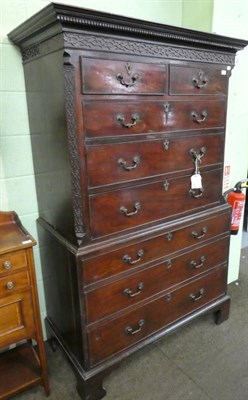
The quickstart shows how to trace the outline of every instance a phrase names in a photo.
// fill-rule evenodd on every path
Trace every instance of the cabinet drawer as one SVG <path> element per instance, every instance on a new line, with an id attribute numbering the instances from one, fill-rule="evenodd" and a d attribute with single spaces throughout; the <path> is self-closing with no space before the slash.
<path id="1" fill-rule="evenodd" d="M 81 57 L 82 75 L 82 93 L 89 94 L 164 94 L 166 89 L 166 66 L 164 65 L 123 61 L 88 58 Z"/>
<path id="2" fill-rule="evenodd" d="M 195 198 L 190 191 L 190 183 L 191 175 L 187 175 L 182 177 L 165 179 L 159 182 L 127 188 L 93 196 L 90 197 L 90 207 L 91 231 L 93 236 L 97 237 L 139 226 L 150 222 L 169 219 L 177 216 L 199 211 L 205 207 L 211 207 L 211 205 L 217 205 L 223 203 L 222 192 L 222 170 L 215 170 L 202 173 L 202 182 L 204 189 L 202 196 L 198 190 L 194 191 L 196 196 L 201 195 L 201 197 Z"/>
<path id="3" fill-rule="evenodd" d="M 229 245 L 229 237 L 215 241 L 215 243 L 204 246 L 198 249 L 177 257 L 168 258 L 158 265 L 147 269 L 132 275 L 113 283 L 108 284 L 97 289 L 89 291 L 85 295 L 88 321 L 89 323 L 137 303 L 169 288 L 175 285 L 183 282 L 222 263 L 227 261 Z"/>
<path id="4" fill-rule="evenodd" d="M 212 128 L 223 128 L 225 124 L 225 101 L 204 101 L 199 99 L 192 101 L 166 101 L 160 102 L 156 101 L 130 102 L 121 101 L 117 102 L 107 101 L 103 102 L 93 101 L 84 103 L 84 124 L 87 137 L 92 137 L 124 135 L 144 134 L 148 134 L 171 131 L 190 130 Z"/>
<path id="5" fill-rule="evenodd" d="M 166 138 L 159 140 L 140 142 L 105 145 L 87 146 L 87 162 L 89 177 L 89 186 L 94 187 L 134 180 L 151 176 L 158 176 L 168 173 L 186 170 L 190 171 L 194 168 L 195 154 L 202 155 L 201 162 L 201 167 L 222 163 L 223 158 L 224 134 L 210 135 L 202 135 L 177 138 Z M 204 155 L 201 150 L 206 150 Z"/>
<path id="6" fill-rule="evenodd" d="M 230 209 L 226 212 L 220 212 L 214 213 L 211 217 L 207 218 L 194 217 L 191 223 L 187 223 L 187 225 L 179 228 L 173 225 L 160 235 L 134 244 L 130 244 L 117 250 L 81 261 L 83 278 L 85 285 L 108 278 L 117 274 L 135 270 L 153 261 L 172 254 L 189 246 L 200 245 L 206 241 L 222 233 L 230 231 Z"/>
<path id="7" fill-rule="evenodd" d="M 189 95 L 225 94 L 227 92 L 228 72 L 220 66 L 216 67 L 211 67 L 203 66 L 199 68 L 194 66 L 188 66 L 170 65 L 170 80 L 169 93 L 172 95 L 178 95 L 182 94 Z"/>
<path id="8" fill-rule="evenodd" d="M 173 322 L 190 313 L 224 294 L 226 290 L 226 268 L 221 267 L 217 270 L 178 289 L 168 292 L 159 298 L 135 310 L 120 316 L 101 324 L 97 324 L 88 328 L 89 348 L 91 365 L 96 364 L 113 355 L 129 347 Z"/>
<path id="9" fill-rule="evenodd" d="M 0 279 L 0 297 L 2 297 L 10 294 L 17 291 L 25 288 L 29 286 L 30 284 L 28 271 L 24 271 L 22 272 L 17 273 L 9 275 L 8 275 Z"/>
<path id="10" fill-rule="evenodd" d="M 27 291 L 22 293 L 17 293 L 10 296 L 7 296 L 3 299 L 0 298 L 0 348 L 19 341 L 29 338 L 34 337 L 35 329 L 34 313 L 31 292 Z"/>
<path id="11" fill-rule="evenodd" d="M 0 256 L 0 274 L 4 272 L 10 272 L 15 271 L 20 268 L 27 267 L 27 259 L 26 252 L 22 250 L 11 253 L 9 253 Z"/>

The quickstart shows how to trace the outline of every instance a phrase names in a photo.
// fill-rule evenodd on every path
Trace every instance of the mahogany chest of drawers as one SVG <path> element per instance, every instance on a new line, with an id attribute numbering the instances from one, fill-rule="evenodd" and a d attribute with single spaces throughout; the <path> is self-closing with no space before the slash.
<path id="1" fill-rule="evenodd" d="M 222 196 L 222 180 L 228 83 L 236 52 L 245 46 L 245 41 L 151 23 L 53 3 L 10 33 L 9 37 L 20 46 L 23 55 L 37 192 L 40 217 L 38 222 L 47 307 L 47 325 L 70 359 L 78 379 L 78 390 L 82 399 L 95 400 L 103 397 L 102 379 L 110 368 L 128 355 L 206 312 L 215 312 L 218 324 L 228 317 L 230 299 L 226 293 L 230 224 L 230 211 Z"/>

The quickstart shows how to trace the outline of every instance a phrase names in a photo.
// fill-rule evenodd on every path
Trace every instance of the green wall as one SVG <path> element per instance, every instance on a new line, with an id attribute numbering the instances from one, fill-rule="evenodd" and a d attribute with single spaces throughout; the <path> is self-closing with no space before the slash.
<path id="1" fill-rule="evenodd" d="M 199 30 L 211 33 L 212 29 L 213 4 L 214 0 L 183 0 L 182 13 L 182 26 L 190 29 Z"/>

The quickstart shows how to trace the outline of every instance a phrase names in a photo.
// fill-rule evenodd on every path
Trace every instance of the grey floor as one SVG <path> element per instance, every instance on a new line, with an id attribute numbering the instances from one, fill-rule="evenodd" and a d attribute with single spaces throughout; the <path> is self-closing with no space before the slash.
<path id="1" fill-rule="evenodd" d="M 230 319 L 219 326 L 215 325 L 211 315 L 198 319 L 181 330 L 146 348 L 126 360 L 105 379 L 104 386 L 108 392 L 104 400 L 248 400 L 248 247 L 243 247 L 241 255 L 241 266 L 239 282 L 229 285 L 228 292 L 232 297 Z M 71 399 L 80 400 L 75 388 L 74 376 L 61 351 L 53 353 L 48 345 L 47 350 L 51 391 L 50 400 L 67 400 Z M 12 399 L 19 400 L 36 400 L 45 399 L 42 387 L 36 387 Z"/>

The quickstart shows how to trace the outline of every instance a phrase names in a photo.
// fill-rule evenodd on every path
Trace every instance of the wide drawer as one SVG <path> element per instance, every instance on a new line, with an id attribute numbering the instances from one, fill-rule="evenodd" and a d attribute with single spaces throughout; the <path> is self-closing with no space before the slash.
<path id="1" fill-rule="evenodd" d="M 128 61 L 108 60 L 81 57 L 82 75 L 82 93 L 89 94 L 164 94 L 166 90 L 166 66 L 152 63 L 141 63 Z"/>
<path id="2" fill-rule="evenodd" d="M 140 301 L 148 298 L 175 285 L 183 282 L 193 277 L 227 261 L 228 257 L 229 243 L 229 236 L 218 240 L 213 243 L 201 247 L 180 256 L 168 258 L 158 265 L 151 267 L 120 280 L 86 292 L 85 299 L 88 323 L 92 322 L 125 308 L 134 305 Z"/>
<path id="3" fill-rule="evenodd" d="M 101 324 L 96 324 L 88 328 L 88 336 L 90 360 L 92 366 L 115 354 L 131 346 L 166 326 L 192 312 L 224 294 L 226 290 L 226 268 L 222 267 L 190 283 L 178 289 L 168 292 L 157 299 L 148 303 L 147 304 L 132 311 Z"/>
<path id="4" fill-rule="evenodd" d="M 223 128 L 225 124 L 225 101 L 211 101 L 195 99 L 192 101 L 145 101 L 141 102 L 111 101 L 93 101 L 84 103 L 84 125 L 87 137 L 92 137 L 143 134 L 148 134 L 171 131 L 183 131 L 199 129 L 214 128 Z"/>
<path id="5" fill-rule="evenodd" d="M 222 163 L 223 158 L 224 134 L 206 135 L 201 134 L 197 136 L 166 138 L 158 140 L 115 144 L 97 145 L 87 147 L 87 163 L 89 178 L 89 187 L 96 187 L 114 183 L 125 182 L 151 176 L 156 176 L 179 171 L 194 169 L 194 162 L 197 156 L 201 156 L 201 168 L 207 166 Z"/>
<path id="6" fill-rule="evenodd" d="M 142 225 L 151 222 L 162 220 L 164 221 L 180 215 L 185 215 L 199 211 L 205 207 L 210 207 L 214 205 L 218 205 L 223 202 L 222 193 L 222 169 L 202 173 L 203 193 L 199 193 L 198 189 L 191 192 L 190 185 L 191 175 L 186 175 L 182 177 L 165 179 L 158 182 L 118 190 L 107 193 L 90 196 L 90 221 L 92 236 L 97 237 L 113 233 Z M 197 198 L 193 196 L 202 196 Z"/>
<path id="7" fill-rule="evenodd" d="M 212 67 L 204 66 L 198 67 L 192 66 L 170 65 L 170 74 L 169 93 L 172 95 L 178 95 L 182 94 L 187 95 L 200 95 L 215 94 L 217 95 L 222 94 L 226 94 L 227 90 L 228 77 L 229 75 L 226 69 L 221 66 Z"/>
<path id="8" fill-rule="evenodd" d="M 200 245 L 206 241 L 230 230 L 230 210 L 223 212 L 219 211 L 208 217 L 202 218 L 198 217 L 189 222 L 184 226 L 179 228 L 173 225 L 167 230 L 155 237 L 140 241 L 134 244 L 128 244 L 117 250 L 83 260 L 81 260 L 83 280 L 85 285 L 99 281 L 121 273 L 125 273 L 131 270 L 136 270 L 145 265 L 166 256 L 171 255 L 177 251 L 184 249 L 190 246 Z"/>
<path id="9" fill-rule="evenodd" d="M 11 253 L 9 253 L 0 256 L 0 273 L 11 272 L 24 267 L 27 267 L 28 263 L 27 264 L 27 259 L 26 252 L 22 250 Z"/>
<path id="10" fill-rule="evenodd" d="M 32 296 L 30 291 L 26 291 L 7 296 L 0 300 L 0 348 L 28 338 L 34 338 L 35 326 Z"/>
<path id="11" fill-rule="evenodd" d="M 30 286 L 29 275 L 28 271 L 24 271 L 22 272 L 16 273 L 0 278 L 0 297 L 1 297 L 5 296 L 22 289 L 26 288 Z"/>

